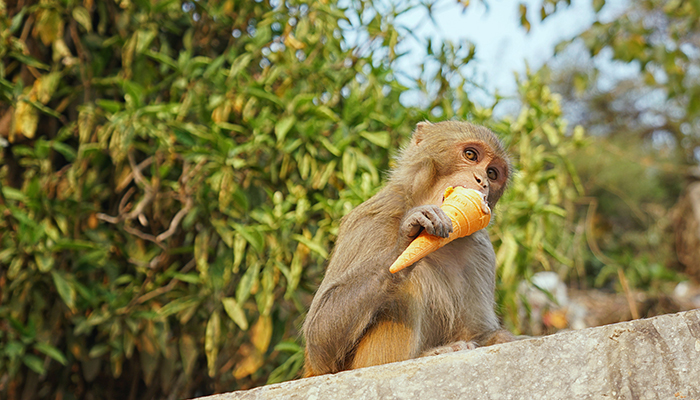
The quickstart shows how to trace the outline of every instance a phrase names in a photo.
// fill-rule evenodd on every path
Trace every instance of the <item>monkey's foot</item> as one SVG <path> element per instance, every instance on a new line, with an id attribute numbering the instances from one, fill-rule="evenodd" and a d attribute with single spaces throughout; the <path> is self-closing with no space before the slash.
<path id="1" fill-rule="evenodd" d="M 477 348 L 478 344 L 473 341 L 465 342 L 467 341 L 459 341 L 447 345 L 434 348 L 426 351 L 421 354 L 420 357 L 432 356 L 442 354 L 465 350 L 473 350 Z"/>

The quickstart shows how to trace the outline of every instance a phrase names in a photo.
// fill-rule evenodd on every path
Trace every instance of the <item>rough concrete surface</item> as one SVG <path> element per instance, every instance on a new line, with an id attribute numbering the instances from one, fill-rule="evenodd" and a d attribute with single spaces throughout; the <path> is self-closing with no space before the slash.
<path id="1" fill-rule="evenodd" d="M 200 400 L 277 399 L 681 399 L 700 399 L 700 309 L 686 312 L 576 331 L 572 331 L 473 350 L 459 352 L 270 385 L 248 390 L 210 396 Z"/>

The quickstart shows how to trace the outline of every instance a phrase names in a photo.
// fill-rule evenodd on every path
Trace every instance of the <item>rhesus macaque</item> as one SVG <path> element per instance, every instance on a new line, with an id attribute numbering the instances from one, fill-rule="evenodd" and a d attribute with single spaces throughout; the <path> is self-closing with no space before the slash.
<path id="1" fill-rule="evenodd" d="M 439 207 L 447 186 L 462 186 L 483 192 L 492 210 L 505 189 L 511 170 L 508 157 L 499 139 L 488 129 L 463 122 L 444 122 L 433 124 L 425 122 L 417 124 L 410 143 L 401 153 L 385 187 L 377 194 L 357 207 L 341 221 L 339 234 L 324 278 L 313 300 L 303 327 L 306 343 L 305 377 L 388 363 L 513 340 L 513 336 L 501 328 L 494 310 L 495 254 L 487 232 L 483 229 L 469 236 L 455 240 L 409 267 L 394 274 L 389 273 L 389 266 L 422 230 L 446 238 L 452 230 L 452 222 Z"/>

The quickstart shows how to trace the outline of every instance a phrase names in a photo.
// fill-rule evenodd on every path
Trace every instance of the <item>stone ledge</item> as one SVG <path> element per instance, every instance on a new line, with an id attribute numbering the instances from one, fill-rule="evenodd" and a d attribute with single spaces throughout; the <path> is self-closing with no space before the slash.
<path id="1" fill-rule="evenodd" d="M 700 310 L 690 311 L 575 331 L 562 332 L 554 335 L 459 352 L 270 385 L 248 390 L 210 396 L 200 400 L 277 399 L 562 399 L 568 398 L 583 399 L 700 399 Z"/>

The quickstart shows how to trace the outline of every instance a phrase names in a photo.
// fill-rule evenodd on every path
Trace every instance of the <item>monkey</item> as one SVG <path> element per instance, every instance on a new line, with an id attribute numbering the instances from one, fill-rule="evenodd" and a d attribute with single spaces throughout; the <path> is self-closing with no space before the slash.
<path id="1" fill-rule="evenodd" d="M 450 186 L 462 186 L 480 191 L 493 209 L 507 186 L 512 170 L 511 163 L 502 143 L 489 129 L 466 122 L 447 121 L 436 123 L 424 122 L 418 123 L 407 146 L 401 151 L 388 175 L 387 184 L 375 195 L 355 208 L 341 220 L 339 231 L 324 277 L 313 299 L 302 328 L 306 343 L 304 377 L 314 376 L 511 341 L 515 337 L 501 327 L 495 312 L 495 252 L 485 229 L 453 241 L 396 274 L 389 273 L 389 266 L 423 229 L 434 236 L 447 237 L 452 230 L 452 222 L 440 208 L 445 189 Z"/>

